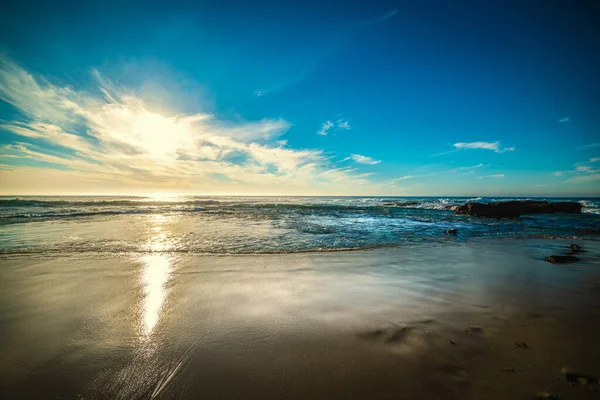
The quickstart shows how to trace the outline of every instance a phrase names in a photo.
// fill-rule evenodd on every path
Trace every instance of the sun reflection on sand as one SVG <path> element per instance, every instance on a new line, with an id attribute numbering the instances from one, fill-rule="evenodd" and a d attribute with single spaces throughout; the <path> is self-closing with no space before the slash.
<path id="1" fill-rule="evenodd" d="M 163 226 L 166 220 L 165 216 L 161 215 L 153 215 L 150 220 L 152 236 L 146 246 L 146 248 L 153 253 L 144 255 L 140 259 L 144 266 L 140 278 L 141 283 L 143 286 L 143 293 L 144 297 L 141 306 L 141 321 L 143 335 L 147 337 L 152 333 L 159 320 L 161 312 L 163 308 L 167 293 L 166 286 L 172 271 L 172 263 L 171 256 L 167 254 L 159 253 L 170 247 Z"/>
<path id="2" fill-rule="evenodd" d="M 142 327 L 144 335 L 147 336 L 151 334 L 157 323 L 166 297 L 166 283 L 168 282 L 171 272 L 171 261 L 169 256 L 160 254 L 150 254 L 142 257 L 144 268 L 141 278 L 144 289 L 144 297 L 142 305 Z"/>

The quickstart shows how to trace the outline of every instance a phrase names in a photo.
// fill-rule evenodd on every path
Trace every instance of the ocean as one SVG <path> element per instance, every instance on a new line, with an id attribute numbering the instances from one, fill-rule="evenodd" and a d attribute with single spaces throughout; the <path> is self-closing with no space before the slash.
<path id="1" fill-rule="evenodd" d="M 187 196 L 164 198 L 99 196 L 89 197 L 0 197 L 0 254 L 47 254 L 92 253 L 115 254 L 132 252 L 153 253 L 187 252 L 201 254 L 232 254 L 322 252 L 463 242 L 482 237 L 498 238 L 507 237 L 535 238 L 552 237 L 564 238 L 575 237 L 587 238 L 600 236 L 600 198 L 576 198 L 546 199 L 550 201 L 579 201 L 584 206 L 582 215 L 532 215 L 514 219 L 493 220 L 457 215 L 450 207 L 470 201 L 484 202 L 506 200 L 510 198 L 402 197 L 208 197 Z M 448 229 L 457 229 L 457 235 L 445 234 Z"/>

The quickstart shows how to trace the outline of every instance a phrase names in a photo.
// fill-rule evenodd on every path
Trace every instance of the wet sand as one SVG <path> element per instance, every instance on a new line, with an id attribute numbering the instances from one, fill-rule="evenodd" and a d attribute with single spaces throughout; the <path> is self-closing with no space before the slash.
<path id="1" fill-rule="evenodd" d="M 93 255 L 18 257 L 0 257 L 0 398 L 85 398 L 118 399 L 147 398 L 259 399 L 270 398 L 471 399 L 532 399 L 545 393 L 568 399 L 599 399 L 599 385 L 584 377 L 600 378 L 600 242 L 575 241 L 587 250 L 576 264 L 553 265 L 543 261 L 548 255 L 564 253 L 572 240 L 514 240 L 472 241 L 467 244 L 335 253 L 245 256 L 201 256 L 159 253 L 135 254 L 120 257 Z M 581 375 L 563 375 L 564 367 Z"/>

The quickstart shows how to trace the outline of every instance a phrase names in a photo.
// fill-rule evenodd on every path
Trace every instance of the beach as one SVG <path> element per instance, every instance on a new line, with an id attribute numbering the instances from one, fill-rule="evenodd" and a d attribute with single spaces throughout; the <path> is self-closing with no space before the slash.
<path id="1" fill-rule="evenodd" d="M 595 378 L 600 377 L 600 243 L 594 240 L 525 239 L 508 238 L 475 240 L 462 243 L 340 252 L 244 255 L 202 255 L 182 253 L 88 254 L 4 254 L 0 261 L 1 398 L 248 398 L 330 398 L 525 399 L 548 394 L 564 398 L 591 399 L 599 396 L 597 382 L 569 382 L 562 368 Z M 576 264 L 554 265 L 543 261 L 550 254 L 563 254 L 574 241 L 586 249 Z"/>

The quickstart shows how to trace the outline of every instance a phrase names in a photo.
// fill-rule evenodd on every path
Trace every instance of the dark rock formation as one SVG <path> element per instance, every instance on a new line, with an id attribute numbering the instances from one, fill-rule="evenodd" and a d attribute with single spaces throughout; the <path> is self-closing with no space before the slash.
<path id="1" fill-rule="evenodd" d="M 581 261 L 577 257 L 570 255 L 563 256 L 559 255 L 553 255 L 546 258 L 545 261 L 552 263 L 561 263 L 559 264 Z"/>
<path id="2" fill-rule="evenodd" d="M 446 231 L 447 234 L 455 235 L 457 234 L 457 230 L 453 228 Z"/>
<path id="3" fill-rule="evenodd" d="M 527 200 L 519 200 L 517 201 L 494 202 L 488 203 L 467 203 L 457 208 L 456 213 L 479 217 L 500 218 L 515 218 L 525 214 L 552 214 L 556 213 L 573 214 L 580 214 L 582 207 L 580 203 L 574 202 L 554 202 Z"/>

